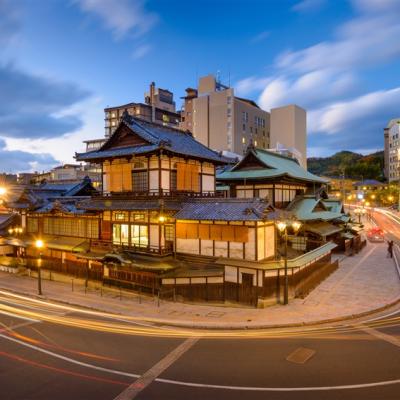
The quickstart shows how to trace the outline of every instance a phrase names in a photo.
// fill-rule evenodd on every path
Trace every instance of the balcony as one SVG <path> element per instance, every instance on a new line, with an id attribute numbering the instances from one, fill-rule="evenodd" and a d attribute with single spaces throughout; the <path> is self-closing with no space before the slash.
<path id="1" fill-rule="evenodd" d="M 112 199 L 155 199 L 162 198 L 173 199 L 196 198 L 219 198 L 224 197 L 223 193 L 219 193 L 212 191 L 201 192 L 181 191 L 167 191 L 160 189 L 162 190 L 139 191 L 127 191 L 119 192 L 99 193 L 92 196 L 98 199 Z"/>

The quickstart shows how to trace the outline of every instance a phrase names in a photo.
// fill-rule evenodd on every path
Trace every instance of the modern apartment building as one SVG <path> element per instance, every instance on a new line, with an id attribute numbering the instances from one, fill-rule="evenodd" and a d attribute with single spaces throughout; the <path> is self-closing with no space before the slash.
<path id="1" fill-rule="evenodd" d="M 305 168 L 307 168 L 307 140 L 306 117 L 306 111 L 297 105 L 289 105 L 271 109 L 270 120 L 270 147 L 278 150 L 283 148 L 297 158 L 300 164 Z"/>
<path id="2" fill-rule="evenodd" d="M 144 120 L 161 124 L 165 126 L 169 126 L 178 127 L 181 117 L 179 112 L 176 112 L 175 103 L 173 99 L 173 93 L 168 90 L 159 88 L 156 87 L 154 81 L 150 85 L 149 91 L 144 94 L 144 103 L 130 103 L 113 107 L 108 107 L 104 109 L 105 115 L 105 137 L 110 137 L 118 125 L 125 110 L 131 115 Z"/>
<path id="3" fill-rule="evenodd" d="M 395 181 L 399 181 L 400 167 L 400 141 L 399 137 L 400 133 L 400 117 L 390 120 L 386 128 L 384 128 L 384 162 L 385 166 L 384 170 L 385 176 L 389 183 Z"/>
<path id="4" fill-rule="evenodd" d="M 184 98 L 184 106 L 182 112 L 181 129 L 191 131 L 196 139 L 208 147 L 215 150 L 233 152 L 239 154 L 244 153 L 250 141 L 258 148 L 269 148 L 270 140 L 269 135 L 270 117 L 269 113 L 263 110 L 253 101 L 237 97 L 234 93 L 234 89 L 218 82 L 212 74 L 201 78 L 197 89 L 190 88 L 186 89 L 186 94 Z"/>

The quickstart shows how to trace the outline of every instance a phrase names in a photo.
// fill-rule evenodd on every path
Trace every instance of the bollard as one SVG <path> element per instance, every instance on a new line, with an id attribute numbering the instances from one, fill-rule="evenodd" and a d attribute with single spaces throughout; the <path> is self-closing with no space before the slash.
<path id="1" fill-rule="evenodd" d="M 74 292 L 74 279 L 71 279 L 71 282 L 72 292 Z"/>

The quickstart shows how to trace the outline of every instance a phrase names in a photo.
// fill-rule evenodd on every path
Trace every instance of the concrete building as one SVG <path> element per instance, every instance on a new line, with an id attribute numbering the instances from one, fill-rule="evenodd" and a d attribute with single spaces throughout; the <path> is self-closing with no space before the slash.
<path id="1" fill-rule="evenodd" d="M 72 183 L 83 180 L 86 177 L 90 178 L 92 186 L 100 190 L 102 180 L 101 169 L 97 166 L 90 164 L 83 165 L 79 164 L 64 164 L 54 168 L 49 171 L 38 174 L 30 178 L 30 183 L 36 184 L 40 184 L 44 182 L 51 183 Z"/>
<path id="2" fill-rule="evenodd" d="M 244 153 L 251 140 L 256 147 L 269 148 L 269 113 L 261 109 L 254 101 L 236 97 L 233 88 L 224 85 L 217 81 L 213 74 L 200 78 L 197 90 L 192 88 L 186 89 L 187 94 L 184 98 L 184 106 L 182 112 L 181 129 L 191 131 L 196 139 L 213 150 L 233 152 L 239 154 Z"/>
<path id="3" fill-rule="evenodd" d="M 271 109 L 270 142 L 270 147 L 278 149 L 282 147 L 293 154 L 304 168 L 307 168 L 307 136 L 306 115 L 306 111 L 297 105 L 288 105 L 281 107 Z"/>
<path id="4" fill-rule="evenodd" d="M 125 110 L 131 115 L 150 122 L 155 122 L 167 126 L 178 126 L 181 118 L 180 113 L 175 111 L 175 103 L 173 100 L 173 93 L 165 89 L 161 89 L 156 87 L 154 82 L 151 82 L 149 92 L 145 93 L 144 98 L 145 103 L 130 103 L 113 107 L 108 107 L 104 109 L 105 115 L 105 138 L 110 137 L 118 125 Z"/>
<path id="5" fill-rule="evenodd" d="M 399 137 L 400 133 L 400 117 L 390 120 L 386 128 L 384 128 L 384 165 L 385 163 L 384 172 L 385 176 L 389 183 L 395 181 L 399 181 L 400 165 L 400 141 Z"/>

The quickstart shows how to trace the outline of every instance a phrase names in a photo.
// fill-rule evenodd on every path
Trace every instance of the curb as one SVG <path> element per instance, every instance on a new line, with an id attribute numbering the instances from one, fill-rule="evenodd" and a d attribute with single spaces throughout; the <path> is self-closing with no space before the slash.
<path id="1" fill-rule="evenodd" d="M 250 324 L 232 325 L 226 324 L 217 326 L 200 323 L 198 324 L 190 322 L 183 322 L 153 318 L 146 318 L 138 319 L 138 322 L 144 322 L 153 324 L 157 327 L 172 327 L 201 330 L 257 330 L 266 329 L 289 328 L 320 325 L 330 323 L 348 321 L 374 314 L 383 311 L 400 303 L 400 296 L 392 301 L 384 305 L 374 309 L 365 311 L 357 314 L 351 314 L 333 318 L 311 321 L 306 321 L 282 324 Z M 116 312 L 112 313 L 98 308 L 61 300 L 56 300 L 45 296 L 41 296 L 33 294 L 27 294 L 23 292 L 6 288 L 0 287 L 0 289 L 13 293 L 37 299 L 45 300 L 61 304 L 82 308 L 87 310 L 110 314 L 116 316 L 129 316 L 125 314 Z"/>

